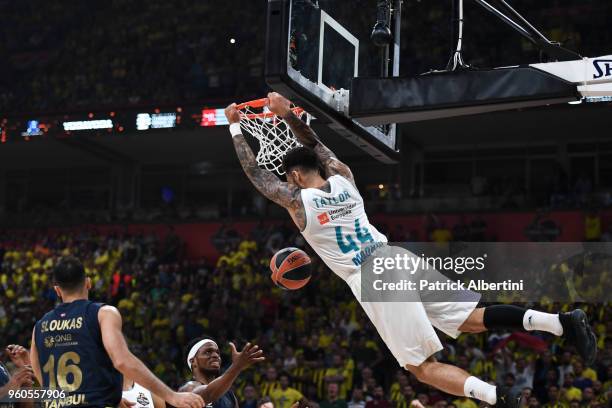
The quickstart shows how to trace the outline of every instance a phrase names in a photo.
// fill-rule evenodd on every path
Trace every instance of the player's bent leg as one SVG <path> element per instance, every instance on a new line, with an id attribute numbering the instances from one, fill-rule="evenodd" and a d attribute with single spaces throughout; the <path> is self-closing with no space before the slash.
<path id="1" fill-rule="evenodd" d="M 406 365 L 405 368 L 413 374 L 421 382 L 429 385 L 450 394 L 458 396 L 466 396 L 470 398 L 475 398 L 493 405 L 497 403 L 496 387 L 470 375 L 468 372 L 458 367 L 438 362 L 434 359 L 430 358 L 418 366 Z"/>
<path id="2" fill-rule="evenodd" d="M 469 332 L 473 329 L 477 329 L 480 318 L 482 315 L 482 323 L 485 329 L 503 329 L 533 331 L 545 331 L 558 336 L 565 336 L 569 342 L 573 344 L 587 365 L 592 365 L 596 357 L 597 348 L 596 343 L 596 337 L 588 322 L 585 312 L 579 309 L 564 313 L 552 314 L 524 308 L 512 305 L 493 305 L 483 308 L 481 312 L 475 313 L 481 309 L 476 309 L 468 318 L 465 323 L 465 332 Z"/>
<path id="3" fill-rule="evenodd" d="M 485 308 L 475 308 L 472 312 L 464 322 L 459 327 L 459 331 L 463 333 L 480 333 L 486 331 L 487 329 L 484 324 L 484 314 Z"/>

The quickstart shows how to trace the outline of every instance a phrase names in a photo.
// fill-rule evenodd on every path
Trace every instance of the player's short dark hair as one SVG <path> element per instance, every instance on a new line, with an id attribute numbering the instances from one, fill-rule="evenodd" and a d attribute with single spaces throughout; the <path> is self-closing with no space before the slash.
<path id="1" fill-rule="evenodd" d="M 81 288 L 84 284 L 86 276 L 84 267 L 80 260 L 73 256 L 65 256 L 61 258 L 53 269 L 53 280 L 55 284 L 65 291 L 75 291 Z"/>
<path id="2" fill-rule="evenodd" d="M 292 380 L 292 378 L 290 374 L 286 371 L 281 371 L 281 372 L 278 376 L 279 379 L 284 376 L 284 377 L 288 377 L 287 378 L 290 383 Z"/>
<path id="3" fill-rule="evenodd" d="M 283 158 L 283 170 L 287 173 L 296 168 L 299 168 L 303 170 L 307 170 L 316 171 L 322 174 L 322 166 L 318 156 L 313 149 L 306 147 L 297 147 L 288 151 Z"/>

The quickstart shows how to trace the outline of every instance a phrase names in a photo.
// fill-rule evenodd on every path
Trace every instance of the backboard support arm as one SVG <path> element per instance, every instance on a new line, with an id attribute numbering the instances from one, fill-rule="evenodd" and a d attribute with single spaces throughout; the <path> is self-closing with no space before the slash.
<path id="1" fill-rule="evenodd" d="M 473 0 L 478 4 L 501 20 L 535 45 L 542 51 L 546 53 L 550 56 L 560 61 L 565 61 L 581 59 L 581 55 L 575 52 L 562 47 L 560 45 L 550 41 L 504 0 Z"/>

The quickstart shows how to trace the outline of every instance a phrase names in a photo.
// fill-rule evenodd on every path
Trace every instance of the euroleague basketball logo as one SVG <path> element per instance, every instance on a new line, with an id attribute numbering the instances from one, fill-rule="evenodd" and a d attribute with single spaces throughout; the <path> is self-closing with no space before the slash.
<path id="1" fill-rule="evenodd" d="M 290 265 L 291 265 L 295 262 L 301 259 L 302 259 L 301 254 L 297 253 L 298 254 L 293 255 L 287 259 L 287 263 Z"/>
<path id="2" fill-rule="evenodd" d="M 326 212 L 317 216 L 320 225 L 324 225 L 331 221 L 330 220 L 329 216 Z"/>

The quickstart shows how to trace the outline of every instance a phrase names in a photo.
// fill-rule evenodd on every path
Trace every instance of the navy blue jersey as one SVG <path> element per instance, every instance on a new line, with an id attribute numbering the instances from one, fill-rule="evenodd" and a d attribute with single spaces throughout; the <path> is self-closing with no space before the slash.
<path id="1" fill-rule="evenodd" d="M 43 381 L 42 387 L 66 391 L 67 399 L 60 401 L 54 401 L 46 405 L 49 408 L 60 406 L 81 406 L 104 407 L 117 406 L 121 399 L 123 377 L 114 367 L 103 345 L 98 317 L 98 312 L 102 304 L 83 299 L 60 304 L 35 324 L 35 340 Z"/>
<path id="2" fill-rule="evenodd" d="M 4 386 L 9 382 L 11 377 L 7 368 L 0 361 L 0 387 Z M 12 408 L 16 405 L 12 403 L 0 403 L 0 408 Z M 4 397 L 7 395 L 0 395 L 0 397 Z"/>
<path id="3" fill-rule="evenodd" d="M 237 400 L 232 390 L 227 391 L 222 397 L 212 403 L 212 408 L 236 408 L 236 402 Z M 209 407 L 210 405 L 206 406 Z"/>
<path id="4" fill-rule="evenodd" d="M 10 381 L 10 377 L 9 372 L 4 365 L 0 362 L 0 387 L 4 386 L 5 385 Z"/>

